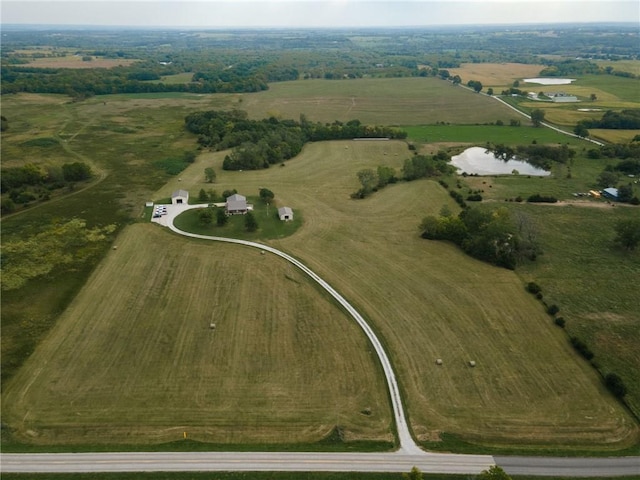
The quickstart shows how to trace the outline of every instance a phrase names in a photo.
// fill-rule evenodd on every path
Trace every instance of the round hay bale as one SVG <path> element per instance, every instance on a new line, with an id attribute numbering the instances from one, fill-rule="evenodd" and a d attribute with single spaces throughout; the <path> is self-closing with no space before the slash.
<path id="1" fill-rule="evenodd" d="M 476 366 L 476 362 L 474 361 L 469 361 L 469 365 L 470 367 L 474 367 Z"/>
<path id="2" fill-rule="evenodd" d="M 443 363 L 442 359 L 438 358 L 437 360 L 436 358 L 436 365 L 442 365 Z"/>

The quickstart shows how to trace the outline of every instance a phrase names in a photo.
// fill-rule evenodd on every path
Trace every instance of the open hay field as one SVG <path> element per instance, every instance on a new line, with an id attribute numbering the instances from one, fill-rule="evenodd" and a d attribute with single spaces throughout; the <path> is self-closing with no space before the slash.
<path id="1" fill-rule="evenodd" d="M 33 356 L 3 392 L 3 421 L 12 426 L 15 439 L 38 444 L 156 443 L 182 439 L 186 430 L 189 439 L 222 443 L 289 443 L 319 441 L 337 425 L 343 426 L 347 439 L 392 440 L 390 408 L 383 378 L 362 332 L 342 311 L 296 269 L 275 256 L 263 255 L 257 250 L 203 242 L 193 242 L 149 224 L 136 224 L 125 229 L 118 239 L 118 250 L 112 250 Z M 370 408 L 370 416 L 360 412 Z"/>
<path id="2" fill-rule="evenodd" d="M 134 59 L 108 58 L 91 56 L 92 61 L 83 61 L 83 55 L 69 55 L 62 57 L 55 57 L 35 58 L 25 66 L 41 68 L 64 68 L 79 69 L 102 68 L 112 68 L 118 66 L 128 66 L 138 61 Z"/>
<path id="3" fill-rule="evenodd" d="M 459 75 L 465 85 L 470 80 L 480 81 L 485 89 L 489 87 L 502 87 L 507 88 L 512 85 L 514 81 L 538 76 L 544 65 L 538 64 L 500 63 L 464 63 L 458 68 L 452 68 L 448 70 L 452 76 Z"/>
<path id="4" fill-rule="evenodd" d="M 500 119 L 506 123 L 513 116 L 509 109 L 490 99 L 464 89 L 458 89 L 448 82 L 435 78 L 395 78 L 391 79 L 321 80 L 304 80 L 270 84 L 268 91 L 242 95 L 243 102 L 238 108 L 247 110 L 253 118 L 262 118 L 270 116 L 298 119 L 303 112 L 309 120 L 322 122 L 345 121 L 358 118 L 362 123 L 393 125 L 420 124 L 434 124 L 438 122 L 469 124 L 493 122 Z"/>
<path id="5" fill-rule="evenodd" d="M 514 272 L 492 267 L 467 257 L 451 245 L 419 239 L 417 226 L 423 216 L 437 213 L 444 203 L 456 211 L 448 195 L 435 182 L 421 181 L 392 185 L 364 200 L 351 200 L 348 195 L 359 187 L 355 174 L 359 169 L 385 164 L 399 169 L 408 151 L 402 142 L 318 142 L 307 146 L 300 157 L 288 162 L 286 167 L 253 172 L 227 172 L 220 170 L 221 154 L 206 154 L 203 159 L 218 170 L 217 188 L 252 192 L 263 185 L 275 192 L 276 198 L 304 212 L 305 225 L 292 236 L 268 243 L 296 255 L 333 284 L 367 316 L 381 334 L 389 350 L 404 390 L 412 427 L 420 439 L 429 440 L 444 431 L 477 441 L 490 443 L 567 444 L 601 448 L 615 448 L 633 443 L 638 429 L 625 411 L 608 395 L 595 371 L 572 351 L 561 329 L 554 327 L 539 302 L 524 291 L 523 282 Z M 189 177 L 189 168 L 180 183 L 182 189 Z M 444 366 L 436 367 L 435 358 L 443 358 Z M 468 360 L 476 360 L 478 367 L 468 367 Z"/>

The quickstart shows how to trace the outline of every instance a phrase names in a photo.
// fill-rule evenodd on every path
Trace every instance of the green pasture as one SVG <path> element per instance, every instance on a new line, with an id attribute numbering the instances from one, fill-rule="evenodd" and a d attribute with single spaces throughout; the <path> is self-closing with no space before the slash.
<path id="1" fill-rule="evenodd" d="M 518 127 L 505 125 L 501 126 L 491 125 L 403 125 L 402 129 L 408 132 L 408 140 L 423 143 L 468 143 L 483 146 L 488 143 L 513 145 L 537 143 L 542 144 L 566 144 L 580 146 L 592 145 L 583 140 L 568 136 L 547 128 L 538 128 L 526 125 L 529 123 L 527 119 L 514 113 L 513 118 L 521 120 L 522 125 Z"/>

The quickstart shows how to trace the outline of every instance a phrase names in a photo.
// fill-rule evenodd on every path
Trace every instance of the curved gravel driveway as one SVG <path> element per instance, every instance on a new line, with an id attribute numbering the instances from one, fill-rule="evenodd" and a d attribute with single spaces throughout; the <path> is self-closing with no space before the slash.
<path id="1" fill-rule="evenodd" d="M 255 248 L 272 253 L 286 260 L 300 269 L 327 291 L 352 317 L 364 331 L 374 348 L 382 366 L 386 379 L 391 399 L 400 447 L 400 451 L 404 453 L 424 453 L 413 440 L 407 423 L 396 378 L 390 361 L 381 343 L 371 328 L 357 310 L 329 284 L 304 264 L 295 258 L 281 251 L 269 246 L 255 242 L 222 237 L 209 236 L 191 233 L 180 230 L 174 224 L 175 217 L 186 210 L 201 208 L 206 208 L 208 204 L 198 205 L 173 205 L 167 207 L 167 215 L 160 218 L 157 222 L 169 227 L 174 232 L 189 237 L 241 245 Z"/>

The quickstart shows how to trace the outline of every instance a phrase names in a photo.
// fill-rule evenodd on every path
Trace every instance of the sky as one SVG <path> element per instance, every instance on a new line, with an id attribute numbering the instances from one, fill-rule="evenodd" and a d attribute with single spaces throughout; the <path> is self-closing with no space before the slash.
<path id="1" fill-rule="evenodd" d="M 451 25 L 486 25 L 548 23 L 635 22 L 640 25 L 640 2 L 636 0 L 399 0 L 179 0 L 87 0 L 78 1 L 57 0 L 0 0 L 0 20 L 2 24 L 124 26 L 157 27 L 201 27 L 218 28 L 241 27 L 385 27 Z"/>

